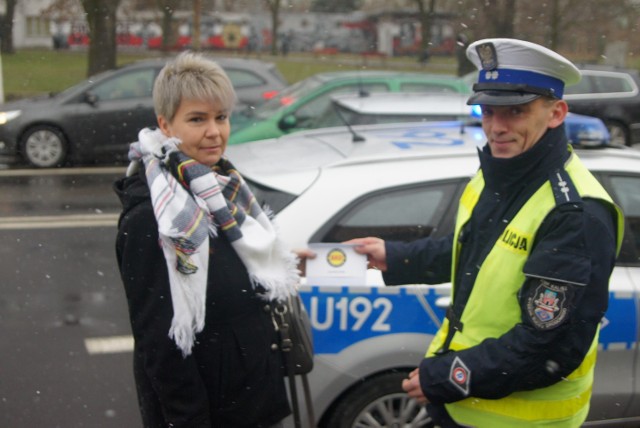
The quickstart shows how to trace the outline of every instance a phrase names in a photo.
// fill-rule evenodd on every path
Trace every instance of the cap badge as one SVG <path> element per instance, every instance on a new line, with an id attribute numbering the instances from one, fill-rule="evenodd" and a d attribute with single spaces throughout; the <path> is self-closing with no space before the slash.
<path id="1" fill-rule="evenodd" d="M 498 63 L 497 56 L 494 44 L 489 42 L 490 43 L 479 44 L 476 48 L 477 53 L 481 62 L 482 68 L 485 70 L 493 70 L 498 68 Z"/>

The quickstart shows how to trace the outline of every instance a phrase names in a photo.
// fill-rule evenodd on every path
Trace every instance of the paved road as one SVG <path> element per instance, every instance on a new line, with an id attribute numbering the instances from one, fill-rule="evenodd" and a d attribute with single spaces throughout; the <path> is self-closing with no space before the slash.
<path id="1" fill-rule="evenodd" d="M 41 427 L 137 428 L 141 427 L 131 370 L 131 339 L 125 298 L 115 263 L 114 248 L 118 203 L 110 185 L 124 168 L 66 170 L 0 170 L 0 234 L 3 244 L 0 248 L 0 338 L 0 426 L 6 428 Z"/>

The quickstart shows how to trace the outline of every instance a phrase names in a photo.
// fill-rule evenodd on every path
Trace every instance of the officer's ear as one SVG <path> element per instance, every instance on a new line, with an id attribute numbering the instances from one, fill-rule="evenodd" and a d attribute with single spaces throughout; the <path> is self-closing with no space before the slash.
<path id="1" fill-rule="evenodd" d="M 567 103 L 563 100 L 554 100 L 549 102 L 552 103 L 550 107 L 550 113 L 548 125 L 549 128 L 555 128 L 561 125 L 564 121 L 568 113 L 569 108 Z"/>

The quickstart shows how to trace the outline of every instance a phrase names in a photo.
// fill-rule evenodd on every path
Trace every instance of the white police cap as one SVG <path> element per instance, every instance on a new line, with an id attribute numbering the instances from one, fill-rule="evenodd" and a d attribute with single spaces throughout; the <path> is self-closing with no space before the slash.
<path id="1" fill-rule="evenodd" d="M 466 53 L 468 58 L 479 70 L 478 82 L 473 86 L 474 93 L 469 99 L 467 104 L 501 105 L 515 105 L 527 103 L 541 96 L 546 96 L 558 99 L 562 98 L 565 86 L 577 83 L 581 77 L 580 71 L 568 60 L 555 52 L 544 47 L 530 42 L 515 39 L 499 38 L 478 40 L 467 47 Z"/>

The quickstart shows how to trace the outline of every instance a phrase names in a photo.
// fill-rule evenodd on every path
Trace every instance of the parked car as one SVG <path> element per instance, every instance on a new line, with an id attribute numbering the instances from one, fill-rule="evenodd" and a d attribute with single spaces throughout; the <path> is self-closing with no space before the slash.
<path id="1" fill-rule="evenodd" d="M 456 93 L 395 93 L 377 93 L 366 96 L 360 96 L 356 94 L 341 94 L 332 97 L 333 108 L 328 109 L 317 121 L 317 128 L 336 126 L 412 122 L 426 122 L 459 120 L 469 123 L 479 123 L 481 119 L 481 111 L 480 106 L 470 106 L 466 105 L 469 95 Z M 570 141 L 574 144 L 579 144 L 585 146 L 596 146 L 610 144 L 609 133 L 602 120 L 594 117 L 569 113 L 565 121 L 565 130 Z"/>
<path id="2" fill-rule="evenodd" d="M 629 145 L 640 144 L 640 75 L 637 70 L 610 68 L 594 68 L 595 66 L 581 69 L 582 79 L 578 84 L 565 88 L 565 98 L 569 105 L 571 112 L 597 117 L 603 120 L 610 132 L 612 144 L 631 146 Z"/>
<path id="3" fill-rule="evenodd" d="M 230 145 L 252 141 L 271 138 L 298 131 L 318 128 L 318 120 L 330 108 L 331 96 L 338 94 L 369 94 L 379 92 L 418 92 L 441 93 L 446 92 L 471 93 L 466 82 L 456 77 L 443 75 L 432 75 L 424 73 L 407 73 L 387 71 L 373 71 L 352 71 L 320 73 L 303 80 L 289 87 L 258 108 L 246 110 L 232 116 L 232 131 L 229 141 Z"/>
<path id="4" fill-rule="evenodd" d="M 0 106 L 0 156 L 16 156 L 36 167 L 50 167 L 63 165 L 69 161 L 76 162 L 94 161 L 98 158 L 126 158 L 129 143 L 136 140 L 138 131 L 145 126 L 154 126 L 156 122 L 151 95 L 154 79 L 167 60 L 158 59 L 143 61 L 95 76 L 58 94 L 9 102 Z M 237 91 L 240 109 L 258 105 L 288 86 L 273 64 L 254 60 L 230 58 L 215 58 L 228 74 Z"/>
<path id="5" fill-rule="evenodd" d="M 386 239 L 409 240 L 427 236 L 439 237 L 448 234 L 454 226 L 456 203 L 465 185 L 478 167 L 476 146 L 484 144 L 485 138 L 481 128 L 452 124 L 407 123 L 365 126 L 308 131 L 271 140 L 230 146 L 226 153 L 252 187 L 258 200 L 269 205 L 274 212 L 284 240 L 293 248 L 304 248 L 310 242 L 337 243 L 354 237 L 377 236 Z M 309 377 L 316 416 L 322 428 L 350 428 L 358 426 L 429 426 L 429 417 L 424 408 L 409 400 L 401 389 L 401 381 L 420 361 L 444 315 L 450 293 L 450 284 L 383 287 L 382 278 L 369 271 L 368 283 L 356 286 L 303 285 L 301 294 L 312 323 L 316 353 L 315 366 Z M 622 148 L 576 149 L 581 159 L 600 180 L 627 215 L 622 250 L 611 278 L 608 311 L 603 319 L 591 408 L 586 426 L 601 426 L 623 421 L 633 427 L 640 423 L 640 366 L 638 348 L 640 293 L 640 179 L 640 152 Z M 363 137 L 354 142 L 353 134 Z"/>

